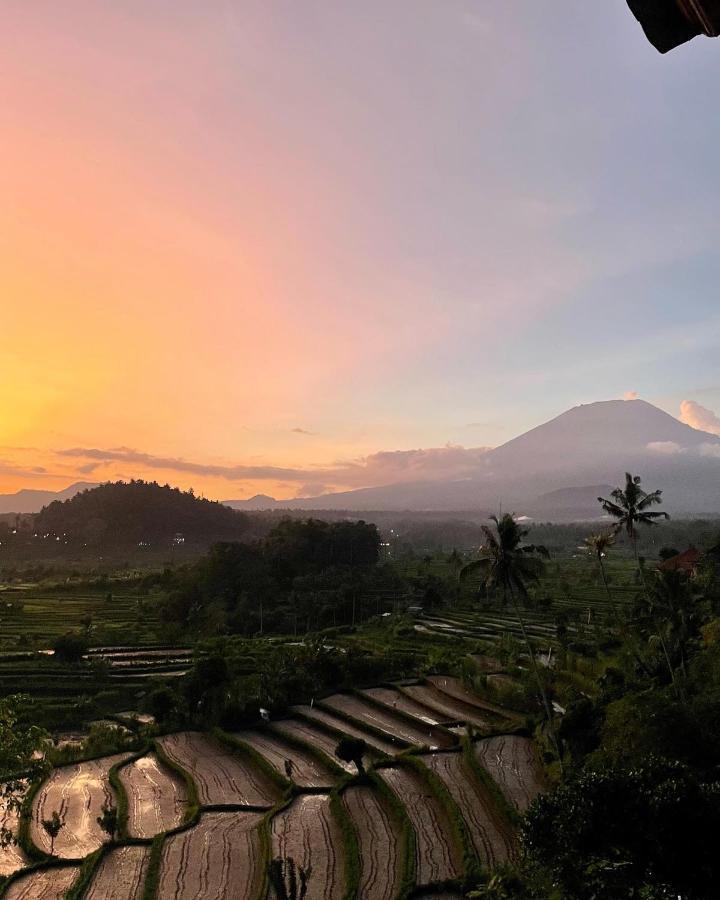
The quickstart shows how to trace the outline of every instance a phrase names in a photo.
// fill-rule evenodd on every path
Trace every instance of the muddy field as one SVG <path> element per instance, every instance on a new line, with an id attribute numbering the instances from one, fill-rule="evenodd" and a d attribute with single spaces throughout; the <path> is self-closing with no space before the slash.
<path id="1" fill-rule="evenodd" d="M 332 787 L 337 780 L 328 769 L 317 762 L 311 754 L 291 746 L 284 742 L 280 735 L 267 731 L 256 731 L 250 730 L 237 733 L 234 737 L 250 745 L 266 759 L 281 775 L 286 776 L 285 763 L 289 762 L 291 766 L 290 778 L 300 787 Z"/>
<path id="2" fill-rule="evenodd" d="M 484 739 L 475 744 L 475 752 L 478 760 L 494 779 L 508 799 L 521 811 L 525 811 L 532 802 L 544 788 L 544 782 L 542 769 L 535 746 L 530 738 L 514 735 L 506 735 Z"/>
<path id="3" fill-rule="evenodd" d="M 476 780 L 468 769 L 461 753 L 439 753 L 425 755 L 422 762 L 437 775 L 447 788 L 460 810 L 483 868 L 490 869 L 505 863 L 512 857 L 514 850 L 513 833 L 497 809 L 489 792 Z"/>
<path id="4" fill-rule="evenodd" d="M 341 719 L 336 717 L 325 711 L 314 707 L 304 705 L 291 708 L 308 718 L 336 729 L 349 736 L 364 739 L 368 745 L 388 755 L 394 755 L 406 746 L 407 742 L 397 744 L 374 735 Z"/>
<path id="5" fill-rule="evenodd" d="M 462 870 L 460 850 L 452 843 L 450 822 L 444 810 L 420 777 L 410 770 L 398 767 L 393 769 L 383 769 L 378 773 L 394 791 L 404 806 L 416 834 L 416 858 L 417 880 L 418 885 L 435 883 L 460 876 Z"/>
<path id="6" fill-rule="evenodd" d="M 311 869 L 306 900 L 336 900 L 343 895 L 344 887 L 343 844 L 341 832 L 331 814 L 327 795 L 316 794 L 297 796 L 290 806 L 272 819 L 272 851 L 274 857 L 292 857 L 298 865 Z"/>
<path id="7" fill-rule="evenodd" d="M 41 824 L 42 820 L 50 819 L 54 810 L 59 813 L 63 826 L 54 843 L 55 855 L 69 859 L 80 859 L 97 849 L 110 838 L 97 823 L 97 817 L 101 815 L 103 806 L 117 806 L 117 801 L 109 783 L 108 774 L 110 767 L 127 756 L 117 755 L 93 761 L 62 767 L 53 771 L 34 799 L 32 813 L 31 837 L 35 844 L 45 852 L 50 853 L 51 841 Z"/>
<path id="8" fill-rule="evenodd" d="M 163 848 L 157 900 L 256 900 L 262 875 L 257 866 L 260 855 L 258 827 L 262 817 L 262 813 L 244 812 L 204 813 L 195 827 L 168 838 Z"/>
<path id="9" fill-rule="evenodd" d="M 493 713 L 503 719 L 521 720 L 522 716 L 509 710 L 480 698 L 467 688 L 459 678 L 451 676 L 436 676 L 427 677 L 428 683 L 444 694 L 468 704 L 482 711 Z"/>
<path id="10" fill-rule="evenodd" d="M 397 824 L 393 821 L 380 796 L 368 787 L 350 787 L 342 793 L 342 800 L 357 832 L 361 861 L 361 871 L 359 896 L 368 900 L 395 900 L 400 884 L 400 852 Z"/>
<path id="11" fill-rule="evenodd" d="M 450 716 L 444 715 L 420 702 L 420 700 L 392 688 L 377 687 L 361 691 L 362 694 L 383 703 L 392 708 L 407 713 L 429 725 L 439 725 L 454 719 Z"/>
<path id="12" fill-rule="evenodd" d="M 127 846 L 117 848 L 106 854 L 99 866 L 88 889 L 83 896 L 83 900 L 141 900 L 149 858 L 149 847 L 141 846 Z"/>
<path id="13" fill-rule="evenodd" d="M 16 871 L 28 863 L 27 857 L 18 845 L 13 842 L 4 847 L 0 847 L 0 876 L 6 876 Z M 17 809 L 9 808 L 4 796 L 0 801 L 0 828 L 6 829 L 14 835 L 17 834 L 19 815 Z"/>
<path id="14" fill-rule="evenodd" d="M 246 759 L 227 750 L 214 740 L 197 732 L 182 732 L 162 737 L 158 741 L 169 758 L 186 770 L 195 781 L 201 803 L 209 805 L 242 804 L 271 807 L 279 797 L 279 790 L 269 779 Z"/>
<path id="15" fill-rule="evenodd" d="M 62 900 L 73 884 L 79 872 L 79 866 L 68 866 L 60 868 L 53 868 L 32 873 L 12 883 L 4 895 L 4 900 Z"/>
<path id="16" fill-rule="evenodd" d="M 338 739 L 311 725 L 298 719 L 285 719 L 273 724 L 272 729 L 281 735 L 286 735 L 300 739 L 316 747 L 323 752 L 339 766 L 349 773 L 356 773 L 356 769 L 353 763 L 344 762 L 335 756 L 335 749 L 338 743 Z"/>
<path id="17" fill-rule="evenodd" d="M 385 711 L 353 695 L 347 694 L 336 694 L 323 700 L 323 704 L 333 709 L 337 709 L 358 720 L 414 745 L 446 748 L 453 745 L 452 737 L 436 727 L 418 722 L 416 726 L 392 714 L 392 710 Z"/>
<path id="18" fill-rule="evenodd" d="M 131 837 L 148 838 L 175 827 L 182 823 L 188 804 L 187 792 L 184 782 L 164 766 L 160 762 L 155 754 L 151 753 L 120 769 L 119 776 L 128 797 L 128 832 Z"/>
<path id="19" fill-rule="evenodd" d="M 443 693 L 432 685 L 411 685 L 403 688 L 403 692 L 429 708 L 435 710 L 442 721 L 468 722 L 479 728 L 486 728 L 494 726 L 505 720 L 497 714 L 490 710 L 483 710 L 478 707 Z"/>

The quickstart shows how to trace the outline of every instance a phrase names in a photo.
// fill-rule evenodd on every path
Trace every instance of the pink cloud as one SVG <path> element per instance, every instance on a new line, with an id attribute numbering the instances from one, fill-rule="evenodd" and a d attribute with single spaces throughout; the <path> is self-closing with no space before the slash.
<path id="1" fill-rule="evenodd" d="M 696 429 L 710 433 L 720 435 L 720 418 L 711 410 L 691 400 L 683 400 L 680 405 L 680 421 Z"/>

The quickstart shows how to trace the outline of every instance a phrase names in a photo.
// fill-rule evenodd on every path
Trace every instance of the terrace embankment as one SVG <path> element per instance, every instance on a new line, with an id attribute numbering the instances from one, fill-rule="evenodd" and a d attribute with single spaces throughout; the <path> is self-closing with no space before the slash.
<path id="1" fill-rule="evenodd" d="M 328 796 L 321 794 L 297 796 L 290 806 L 278 813 L 272 820 L 272 856 L 285 858 L 292 857 L 295 863 L 311 873 L 308 882 L 307 900 L 337 900 L 344 894 L 344 864 L 342 856 L 343 841 L 341 832 L 331 813 Z"/>
<path id="2" fill-rule="evenodd" d="M 164 831 L 174 828 L 181 824 L 188 806 L 187 792 L 184 782 L 162 764 L 153 752 L 118 770 L 119 776 L 128 798 L 128 833 L 131 837 L 142 838 L 150 838 Z"/>
<path id="3" fill-rule="evenodd" d="M 436 753 L 423 756 L 423 761 L 440 779 L 448 790 L 461 812 L 477 855 L 484 869 L 489 870 L 507 862 L 513 856 L 515 842 L 511 828 L 498 809 L 489 791 L 477 781 L 469 770 L 462 753 Z"/>
<path id="4" fill-rule="evenodd" d="M 358 896 L 370 900 L 393 900 L 397 896 L 400 884 L 401 851 L 398 826 L 379 794 L 367 786 L 352 786 L 342 792 L 342 801 L 356 831 L 359 846 L 361 870 Z"/>
<path id="5" fill-rule="evenodd" d="M 474 749 L 477 759 L 498 784 L 509 801 L 521 812 L 526 810 L 530 804 L 544 789 L 544 775 L 535 745 L 530 738 L 517 735 L 503 735 L 484 739 L 476 743 Z"/>
<path id="6" fill-rule="evenodd" d="M 63 826 L 54 842 L 54 855 L 68 859 L 81 859 L 96 850 L 109 839 L 97 821 L 102 812 L 102 807 L 116 807 L 117 800 L 110 785 L 108 775 L 110 768 L 126 757 L 122 754 L 54 769 L 35 797 L 32 810 L 31 836 L 34 843 L 46 853 L 51 853 L 51 840 L 42 825 L 43 820 L 49 820 L 55 810 L 59 815 Z"/>
<path id="7" fill-rule="evenodd" d="M 445 810 L 428 786 L 416 772 L 404 767 L 382 769 L 379 774 L 395 793 L 405 808 L 416 834 L 416 872 L 418 885 L 433 884 L 460 877 L 462 872 L 461 852 L 453 841 L 451 823 Z"/>
<path id="8" fill-rule="evenodd" d="M 271 807 L 279 797 L 279 790 L 249 759 L 240 754 L 234 754 L 212 738 L 198 732 L 181 732 L 160 738 L 158 742 L 167 757 L 189 773 L 196 783 L 200 802 L 205 805 L 225 805 L 242 804 L 252 806 Z"/>
<path id="9" fill-rule="evenodd" d="M 255 900 L 259 895 L 263 873 L 259 870 L 261 854 L 260 849 L 259 825 L 262 817 L 260 813 L 235 811 L 226 813 L 214 812 L 203 813 L 198 824 L 192 828 L 167 838 L 163 847 L 157 896 L 156 900 Z"/>
<path id="10" fill-rule="evenodd" d="M 83 896 L 83 900 L 141 900 L 149 858 L 149 846 L 122 846 L 112 850 L 104 856 L 89 886 Z"/>

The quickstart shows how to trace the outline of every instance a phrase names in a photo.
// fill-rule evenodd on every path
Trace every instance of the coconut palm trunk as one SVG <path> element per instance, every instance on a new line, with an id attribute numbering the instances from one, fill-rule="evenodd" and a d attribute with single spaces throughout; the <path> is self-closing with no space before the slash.
<path id="1" fill-rule="evenodd" d="M 662 503 L 662 491 L 658 490 L 648 493 L 641 488 L 641 477 L 626 473 L 625 489 L 617 488 L 611 492 L 611 499 L 597 497 L 604 510 L 617 521 L 617 529 L 624 529 L 631 542 L 640 579 L 656 634 L 660 642 L 673 686 L 678 696 L 680 696 L 673 667 L 662 631 L 657 622 L 647 585 L 644 569 L 640 562 L 637 544 L 637 527 L 641 525 L 648 527 L 655 525 L 659 519 L 669 519 L 667 512 L 651 511 L 651 507 Z"/>
<path id="2" fill-rule="evenodd" d="M 553 711 L 539 669 L 533 646 L 529 637 L 521 610 L 511 583 L 508 586 L 512 604 L 530 660 L 531 667 L 543 705 L 549 731 L 552 742 L 562 770 L 562 756 L 556 731 L 554 725 Z"/>

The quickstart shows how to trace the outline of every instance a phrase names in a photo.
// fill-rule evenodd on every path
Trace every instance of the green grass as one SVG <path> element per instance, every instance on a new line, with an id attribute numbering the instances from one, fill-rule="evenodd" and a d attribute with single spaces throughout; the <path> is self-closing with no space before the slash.
<path id="1" fill-rule="evenodd" d="M 398 761 L 400 765 L 412 769 L 424 783 L 444 810 L 451 824 L 451 837 L 461 853 L 464 879 L 467 884 L 471 884 L 479 879 L 481 872 L 481 866 L 465 821 L 459 808 L 446 786 L 436 774 L 423 764 L 420 757 L 409 754 Z"/>
<path id="2" fill-rule="evenodd" d="M 416 878 L 416 837 L 414 829 L 404 806 L 392 789 L 373 771 L 369 771 L 366 777 L 386 805 L 395 821 L 399 836 L 400 854 L 400 886 L 397 900 L 405 900 L 411 895 L 415 888 Z"/>
<path id="3" fill-rule="evenodd" d="M 144 886 L 143 889 L 142 900 L 155 900 L 157 893 L 159 883 L 163 846 L 166 837 L 165 833 L 161 833 L 152 840 L 150 847 L 150 851 Z"/>
<path id="4" fill-rule="evenodd" d="M 66 896 L 66 900 L 81 900 L 91 883 L 93 878 L 105 855 L 111 848 L 109 844 L 103 844 L 100 848 L 86 857 L 81 864 L 78 876 Z"/>
<path id="5" fill-rule="evenodd" d="M 153 744 L 153 749 L 161 764 L 181 779 L 185 785 L 188 802 L 188 806 L 185 815 L 185 823 L 195 822 L 198 817 L 201 806 L 195 781 L 187 771 L 168 756 L 164 751 L 159 742 L 155 741 Z"/>
<path id="6" fill-rule="evenodd" d="M 344 782 L 331 792 L 329 800 L 331 813 L 334 817 L 341 831 L 343 847 L 343 854 L 345 869 L 345 891 L 342 900 L 362 900 L 359 896 L 361 872 L 361 863 L 360 848 L 356 830 L 342 800 L 342 789 L 356 780 L 351 777 L 347 777 Z"/>
<path id="7" fill-rule="evenodd" d="M 265 776 L 285 794 L 293 789 L 293 783 L 281 774 L 253 747 L 239 739 L 219 729 L 214 729 L 213 734 L 222 744 L 232 752 L 244 757 L 260 770 Z"/>

